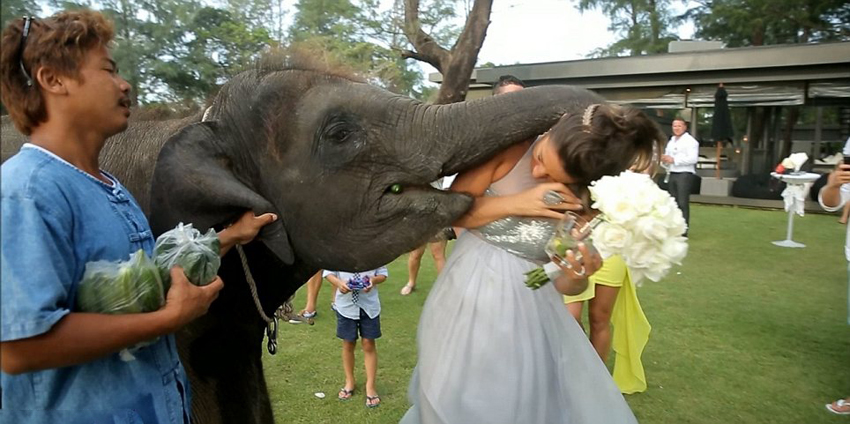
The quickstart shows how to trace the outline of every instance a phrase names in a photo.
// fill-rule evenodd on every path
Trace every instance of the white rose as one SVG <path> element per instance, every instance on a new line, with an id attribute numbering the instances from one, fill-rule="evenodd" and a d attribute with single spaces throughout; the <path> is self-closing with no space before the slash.
<path id="1" fill-rule="evenodd" d="M 685 233 L 687 229 L 687 225 L 682 213 L 681 210 L 677 208 L 673 211 L 672 218 L 668 227 L 668 233 L 672 236 L 680 236 Z"/>
<path id="2" fill-rule="evenodd" d="M 643 270 L 639 269 L 634 269 L 630 267 L 629 269 L 629 273 L 633 283 L 638 287 L 640 287 L 644 278 L 645 275 Z"/>
<path id="3" fill-rule="evenodd" d="M 631 242 L 631 235 L 626 229 L 619 225 L 608 222 L 603 222 L 593 230 L 592 237 L 593 242 L 600 252 L 603 258 L 621 252 Z"/>
<path id="4" fill-rule="evenodd" d="M 641 234 L 646 238 L 651 240 L 662 241 L 668 237 L 668 231 L 666 223 L 651 216 L 646 216 L 638 219 L 635 224 L 635 230 Z"/>
<path id="5" fill-rule="evenodd" d="M 646 278 L 655 282 L 660 281 L 666 274 L 669 267 L 661 265 L 658 265 L 647 268 L 644 272 Z"/>
<path id="6" fill-rule="evenodd" d="M 645 215 L 650 214 L 654 210 L 656 206 L 651 195 L 646 194 L 636 191 L 632 197 L 633 206 L 639 215 Z"/>
<path id="7" fill-rule="evenodd" d="M 633 220 L 636 216 L 637 212 L 631 203 L 623 196 L 612 201 L 608 204 L 606 209 L 601 209 L 606 216 L 607 219 L 614 223 L 621 224 L 626 224 Z"/>
<path id="8" fill-rule="evenodd" d="M 644 269 L 651 265 L 655 249 L 654 250 L 651 243 L 640 238 L 639 241 L 632 240 L 631 244 L 627 246 L 623 254 L 625 261 L 632 267 L 638 269 Z"/>
<path id="9" fill-rule="evenodd" d="M 670 262 L 677 264 L 681 264 L 683 259 L 686 257 L 688 249 L 688 245 L 685 237 L 679 236 L 670 238 L 664 241 L 661 249 L 665 256 L 669 258 Z"/>

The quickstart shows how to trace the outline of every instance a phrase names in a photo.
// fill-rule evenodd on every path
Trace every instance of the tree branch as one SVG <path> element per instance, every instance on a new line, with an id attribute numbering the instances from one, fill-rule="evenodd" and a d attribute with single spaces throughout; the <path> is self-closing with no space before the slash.
<path id="1" fill-rule="evenodd" d="M 490 21 L 489 19 L 491 12 L 493 0 L 475 0 L 471 12 L 470 12 L 463 30 L 459 37 L 456 45 L 477 46 L 474 52 L 476 58 L 486 36 L 486 32 L 489 26 Z"/>
<path id="2" fill-rule="evenodd" d="M 405 10 L 405 21 L 404 30 L 407 37 L 415 49 L 414 55 L 402 57 L 411 57 L 429 63 L 441 72 L 449 58 L 449 51 L 444 48 L 437 43 L 432 36 L 427 33 L 422 29 L 419 17 L 420 0 L 404 0 Z"/>

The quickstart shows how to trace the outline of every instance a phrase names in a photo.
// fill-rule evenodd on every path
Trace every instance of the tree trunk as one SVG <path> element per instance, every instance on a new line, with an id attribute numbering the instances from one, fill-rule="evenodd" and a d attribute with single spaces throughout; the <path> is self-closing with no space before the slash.
<path id="1" fill-rule="evenodd" d="M 638 19 L 638 13 L 636 3 L 634 0 L 630 2 L 631 6 L 630 10 L 632 25 L 629 31 L 630 37 L 632 40 L 634 42 L 640 39 L 640 29 Z M 641 55 L 642 51 L 639 47 L 635 46 L 631 48 L 631 56 L 637 56 Z"/>
<path id="2" fill-rule="evenodd" d="M 405 33 L 415 50 L 402 52 L 402 57 L 415 59 L 431 64 L 442 74 L 443 78 L 436 103 L 443 104 L 459 102 L 464 100 L 468 91 L 470 79 L 490 22 L 489 17 L 491 12 L 493 0 L 476 0 L 467 18 L 465 26 L 453 48 L 449 50 L 442 47 L 428 34 L 422 30 L 419 18 L 419 0 L 405 0 Z"/>

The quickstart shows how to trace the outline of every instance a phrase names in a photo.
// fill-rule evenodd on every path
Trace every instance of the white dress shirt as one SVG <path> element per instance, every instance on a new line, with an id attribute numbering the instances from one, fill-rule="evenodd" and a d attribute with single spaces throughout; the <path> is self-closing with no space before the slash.
<path id="1" fill-rule="evenodd" d="M 674 158 L 673 164 L 667 165 L 669 172 L 685 172 L 696 173 L 695 165 L 698 161 L 699 155 L 699 144 L 697 140 L 692 137 L 689 133 L 685 132 L 679 137 L 674 136 L 670 138 L 665 149 L 665 154 Z"/>
<path id="2" fill-rule="evenodd" d="M 381 308 L 377 287 L 375 285 L 368 293 L 356 289 L 357 296 L 353 296 L 355 291 L 350 291 L 343 295 L 338 289 L 335 298 L 334 307 L 342 316 L 354 320 L 360 320 L 360 310 L 362 309 L 370 318 L 374 318 L 380 314 Z M 333 274 L 345 284 L 356 274 L 373 278 L 379 275 L 388 276 L 388 271 L 385 266 L 374 270 L 357 273 L 353 273 L 338 271 L 332 271 L 324 270 L 323 277 Z"/>

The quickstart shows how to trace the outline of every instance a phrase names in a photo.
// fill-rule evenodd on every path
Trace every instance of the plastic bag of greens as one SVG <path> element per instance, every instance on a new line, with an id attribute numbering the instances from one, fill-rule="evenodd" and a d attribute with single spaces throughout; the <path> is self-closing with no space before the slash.
<path id="1" fill-rule="evenodd" d="M 77 291 L 77 308 L 83 312 L 114 314 L 144 313 L 160 309 L 165 303 L 165 291 L 158 268 L 143 250 L 139 250 L 126 261 L 95 261 L 87 263 L 82 280 Z M 131 361 L 136 359 L 132 353 L 159 340 L 156 338 L 150 341 L 142 342 L 118 352 L 122 361 Z"/>
<path id="2" fill-rule="evenodd" d="M 124 314 L 149 312 L 157 310 L 165 303 L 165 291 L 158 268 L 148 257 L 142 249 L 130 256 L 129 260 L 116 262 L 106 261 L 96 261 L 87 263 L 77 294 L 77 306 L 80 311 L 85 312 L 112 314 Z"/>
<path id="3" fill-rule="evenodd" d="M 162 279 L 167 289 L 170 285 L 170 269 L 176 265 L 181 266 L 188 280 L 195 285 L 201 286 L 211 283 L 216 277 L 221 263 L 220 254 L 220 241 L 215 231 L 211 229 L 204 235 L 190 224 L 179 223 L 177 227 L 164 233 L 158 237 L 154 249 L 154 260 L 160 270 Z"/>

